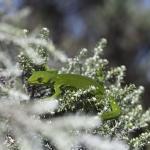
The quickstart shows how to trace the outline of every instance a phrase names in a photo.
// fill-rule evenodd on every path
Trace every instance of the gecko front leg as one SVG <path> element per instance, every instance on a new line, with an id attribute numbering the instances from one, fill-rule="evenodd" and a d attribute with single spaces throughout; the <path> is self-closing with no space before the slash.
<path id="1" fill-rule="evenodd" d="M 61 91 L 62 92 L 60 88 L 62 85 L 57 82 L 56 83 L 55 81 L 54 86 L 55 93 L 52 97 L 56 98 L 61 95 Z"/>

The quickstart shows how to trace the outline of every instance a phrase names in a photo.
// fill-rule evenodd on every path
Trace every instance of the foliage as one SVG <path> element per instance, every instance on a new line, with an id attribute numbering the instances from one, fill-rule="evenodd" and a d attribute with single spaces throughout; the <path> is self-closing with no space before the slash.
<path id="1" fill-rule="evenodd" d="M 55 149 L 65 150 L 76 149 L 109 150 L 116 149 L 121 150 L 134 149 L 132 150 L 142 149 L 150 140 L 149 121 L 150 110 L 144 111 L 141 105 L 141 96 L 144 88 L 141 86 L 137 88 L 134 84 L 125 85 L 124 80 L 124 76 L 125 66 L 118 67 L 109 69 L 108 62 L 107 60 L 102 58 L 103 49 L 106 44 L 106 40 L 102 39 L 100 43 L 95 47 L 93 56 L 88 56 L 88 52 L 87 49 L 82 49 L 79 55 L 74 58 L 62 59 L 64 55 L 58 51 L 52 46 L 50 47 L 48 40 L 45 36 L 48 32 L 46 28 L 43 29 L 40 37 L 36 37 L 33 35 L 15 35 L 7 31 L 4 32 L 0 31 L 1 35 L 0 41 L 6 42 L 7 41 L 11 42 L 20 49 L 22 53 L 18 55 L 18 60 L 21 70 L 8 59 L 9 63 L 5 62 L 4 59 L 1 60 L 2 66 L 0 74 L 1 78 L 0 83 L 0 93 L 1 97 L 0 112 L 0 119 L 2 120 L 0 123 L 0 149 L 12 149 L 31 150 L 35 149 L 39 150 L 46 149 L 46 150 Z M 90 86 L 89 89 L 81 89 L 75 90 L 67 87 L 63 87 L 63 93 L 61 97 L 56 100 L 48 97 L 52 95 L 53 89 L 53 83 L 46 85 L 32 86 L 28 85 L 27 80 L 34 70 L 46 70 L 48 65 L 47 62 L 50 57 L 48 55 L 48 51 L 56 58 L 55 61 L 59 59 L 62 65 L 59 70 L 59 73 L 71 73 L 78 74 L 92 78 L 98 77 L 97 80 L 104 83 L 104 95 L 100 100 L 94 95 L 89 94 L 96 89 Z M 122 110 L 122 113 L 119 118 L 106 121 L 99 121 L 102 113 L 110 110 L 109 97 L 114 97 Z M 138 131 L 140 131 L 136 134 L 133 134 Z M 63 65 L 63 60 L 65 61 Z"/>

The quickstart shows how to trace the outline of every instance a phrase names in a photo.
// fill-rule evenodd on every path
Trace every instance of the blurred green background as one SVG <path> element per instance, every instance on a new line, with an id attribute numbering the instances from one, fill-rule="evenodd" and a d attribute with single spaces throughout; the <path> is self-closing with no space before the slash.
<path id="1" fill-rule="evenodd" d="M 33 32 L 42 27 L 48 27 L 50 30 L 50 37 L 58 48 L 66 51 L 70 58 L 71 57 L 78 53 L 81 48 L 85 47 L 92 51 L 92 49 L 100 39 L 100 38 L 104 37 L 108 40 L 108 44 L 104 52 L 104 56 L 109 60 L 111 66 L 117 66 L 124 65 L 127 67 L 127 71 L 125 79 L 127 83 L 134 83 L 138 86 L 141 85 L 145 86 L 145 92 L 143 98 L 144 99 L 143 103 L 146 109 L 150 106 L 150 37 L 150 0 L 106 0 L 41 0 L 0 0 L 0 21 L 9 23 L 22 28 L 26 28 Z"/>

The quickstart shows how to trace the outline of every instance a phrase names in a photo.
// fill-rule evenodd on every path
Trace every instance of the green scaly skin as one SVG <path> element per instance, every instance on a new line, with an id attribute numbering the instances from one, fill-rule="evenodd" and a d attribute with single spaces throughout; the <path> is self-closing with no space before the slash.
<path id="1" fill-rule="evenodd" d="M 87 89 L 91 86 L 95 86 L 96 88 L 96 97 L 100 97 L 103 95 L 104 91 L 104 89 L 103 84 L 101 84 L 94 80 L 88 77 L 79 75 L 77 74 L 58 74 L 58 71 L 54 70 L 49 70 L 47 71 L 37 71 L 33 72 L 33 74 L 29 77 L 28 82 L 31 85 L 46 85 L 52 82 L 54 83 L 54 87 L 55 93 L 53 96 L 53 97 L 57 97 L 61 95 L 61 91 L 62 92 L 60 87 L 63 86 L 68 86 L 73 87 L 77 89 Z M 111 111 L 107 112 L 104 112 L 101 116 L 102 119 L 105 120 L 115 119 L 119 117 L 121 113 L 121 110 L 119 106 L 116 102 L 114 98 L 110 98 L 110 101 Z"/>

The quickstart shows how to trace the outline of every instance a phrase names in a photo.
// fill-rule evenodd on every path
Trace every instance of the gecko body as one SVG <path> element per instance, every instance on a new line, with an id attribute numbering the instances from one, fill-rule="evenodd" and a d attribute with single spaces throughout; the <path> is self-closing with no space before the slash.
<path id="1" fill-rule="evenodd" d="M 102 97 L 102 96 L 104 93 L 104 87 L 102 83 L 97 82 L 97 81 L 86 76 L 84 76 L 76 74 L 58 74 L 58 71 L 54 70 L 51 70 L 47 71 L 37 71 L 33 72 L 33 74 L 29 77 L 28 82 L 31 85 L 46 85 L 52 83 L 54 83 L 54 87 L 55 93 L 53 96 L 53 97 L 57 97 L 61 95 L 62 92 L 61 87 L 64 86 L 68 86 L 72 87 L 76 89 L 87 89 L 91 86 L 93 86 L 97 89 L 96 90 L 95 96 L 98 97 Z M 101 117 L 105 120 L 113 119 L 118 117 L 119 115 L 120 117 L 121 112 L 120 108 L 114 99 L 115 98 L 110 98 L 110 101 L 111 111 L 108 112 L 104 112 Z"/>

